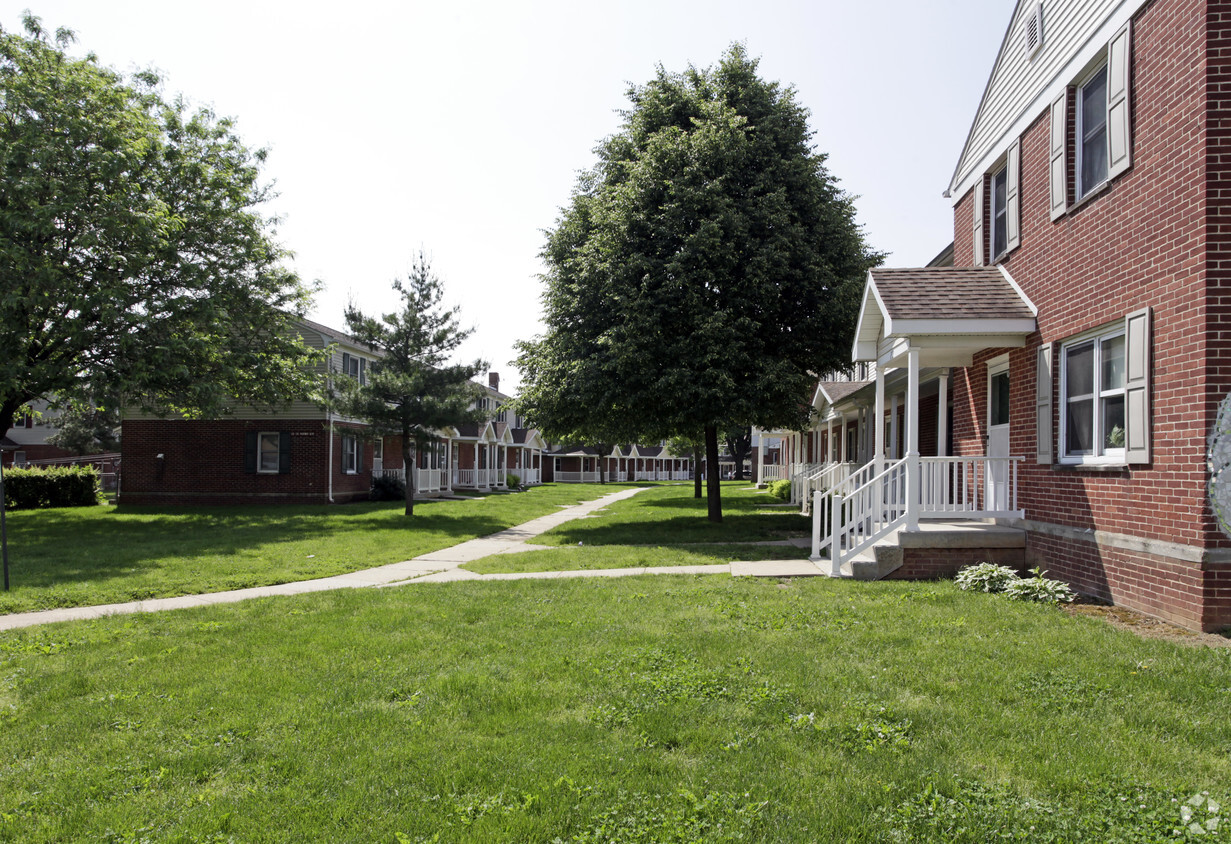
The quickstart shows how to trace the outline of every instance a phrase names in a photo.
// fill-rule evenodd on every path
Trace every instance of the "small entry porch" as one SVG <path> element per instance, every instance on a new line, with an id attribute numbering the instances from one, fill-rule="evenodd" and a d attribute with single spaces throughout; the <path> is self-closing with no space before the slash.
<path id="1" fill-rule="evenodd" d="M 948 382 L 953 368 L 971 368 L 976 354 L 1022 347 L 1036 328 L 1036 310 L 1003 268 L 875 269 L 868 273 L 851 360 L 875 366 L 875 381 L 850 396 L 861 404 L 858 424 L 856 442 L 870 447 L 863 462 L 853 466 L 844 426 L 840 461 L 814 469 L 804 492 L 812 517 L 812 561 L 828 559 L 830 576 L 888 575 L 905 567 L 912 577 L 944 574 L 936 568 L 962 558 L 961 549 L 977 552 L 983 559 L 1023 556 L 1025 532 L 996 523 L 1025 518 L 1018 504 L 1019 468 L 1025 458 L 1010 454 L 1009 411 L 1010 386 L 1006 355 L 989 360 L 985 412 L 977 430 L 948 443 Z M 938 413 L 935 457 L 920 454 L 922 371 L 935 376 Z M 900 385 L 904 375 L 904 442 L 901 457 L 886 448 L 886 422 L 896 431 L 897 408 L 886 421 L 886 381 L 892 379 Z"/>

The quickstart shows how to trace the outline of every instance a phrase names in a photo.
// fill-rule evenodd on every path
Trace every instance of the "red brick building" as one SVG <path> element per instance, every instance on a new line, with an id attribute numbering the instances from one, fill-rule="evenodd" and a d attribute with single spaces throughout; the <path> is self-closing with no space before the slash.
<path id="1" fill-rule="evenodd" d="M 1231 545 L 1208 506 L 1207 440 L 1220 403 L 1231 391 L 1231 264 L 1222 254 L 1231 244 L 1231 195 L 1220 191 L 1231 167 L 1230 132 L 1231 5 L 1197 0 L 1021 0 L 1017 5 L 948 191 L 954 210 L 953 266 L 872 271 L 867 284 L 852 358 L 869 366 L 868 382 L 838 401 L 815 402 L 827 422 L 797 444 L 812 449 L 813 489 L 831 484 L 848 497 L 880 475 L 878 492 L 901 489 L 901 504 L 850 530 L 818 518 L 818 545 L 836 534 L 840 557 L 888 543 L 897 546 L 898 574 L 927 575 L 978 558 L 1041 566 L 1086 593 L 1206 631 L 1231 626 Z M 996 520 L 985 542 L 938 527 L 954 517 Z M 1020 530 L 1021 544 L 1002 529 Z"/>
<path id="2" fill-rule="evenodd" d="M 369 499 L 374 477 L 387 474 L 407 480 L 400 437 L 372 437 L 364 422 L 339 416 L 314 403 L 303 400 L 275 410 L 239 407 L 222 420 L 165 419 L 128 411 L 122 422 L 122 468 L 119 501 L 124 504 L 162 504 L 341 503 Z M 512 431 L 505 422 L 441 431 L 439 444 L 418 451 L 412 478 L 420 495 L 444 494 L 455 488 L 504 489 L 507 475 L 501 463 L 525 466 L 520 481 L 535 482 L 542 443 L 536 432 Z M 302 319 L 298 327 L 308 345 L 331 351 L 320 372 L 322 380 L 339 371 L 363 380 L 377 354 L 342 332 Z M 501 407 L 508 397 L 498 391 L 498 377 L 493 372 L 479 402 L 494 418 L 509 413 Z M 508 450 L 520 451 L 511 459 Z"/>

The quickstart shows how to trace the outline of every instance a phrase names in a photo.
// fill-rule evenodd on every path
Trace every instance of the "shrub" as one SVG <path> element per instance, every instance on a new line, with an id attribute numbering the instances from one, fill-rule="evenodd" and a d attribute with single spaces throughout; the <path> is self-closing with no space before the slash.
<path id="1" fill-rule="evenodd" d="M 520 479 L 518 475 L 511 473 L 506 473 L 506 486 L 510 489 L 517 489 L 520 485 Z"/>
<path id="2" fill-rule="evenodd" d="M 1003 592 L 1013 583 L 1019 580 L 1017 572 L 1008 566 L 998 565 L 985 562 L 963 568 L 956 574 L 954 581 L 959 588 L 969 591 L 979 591 L 991 593 Z"/>
<path id="3" fill-rule="evenodd" d="M 791 495 L 791 481 L 786 479 L 771 482 L 768 486 L 769 493 L 775 497 L 785 501 L 790 499 Z"/>
<path id="4" fill-rule="evenodd" d="M 11 469 L 5 472 L 4 483 L 5 506 L 9 509 L 31 509 L 66 507 L 96 506 L 101 500 L 101 487 L 99 473 L 94 466 L 60 466 L 48 468 Z"/>
<path id="5" fill-rule="evenodd" d="M 370 495 L 373 501 L 401 501 L 405 500 L 406 487 L 403 479 L 395 475 L 387 475 L 374 476 Z"/>
<path id="6" fill-rule="evenodd" d="M 1060 581 L 1043 577 L 1043 573 L 1038 566 L 1030 570 L 1035 576 L 1031 578 L 1016 579 L 1004 589 L 1005 594 L 1013 599 L 1049 603 L 1072 602 L 1076 596 L 1073 590 L 1066 584 Z"/>

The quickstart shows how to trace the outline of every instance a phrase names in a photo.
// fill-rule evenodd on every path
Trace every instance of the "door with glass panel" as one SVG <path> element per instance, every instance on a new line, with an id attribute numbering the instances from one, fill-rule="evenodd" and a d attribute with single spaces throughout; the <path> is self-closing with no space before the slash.
<path id="1" fill-rule="evenodd" d="M 1008 362 L 1004 362 L 990 367 L 988 381 L 988 434 L 986 455 L 993 458 L 1007 458 L 1009 454 L 1009 415 L 1010 399 Z M 984 506 L 986 510 L 1003 510 L 1009 507 L 1009 460 L 988 460 Z"/>

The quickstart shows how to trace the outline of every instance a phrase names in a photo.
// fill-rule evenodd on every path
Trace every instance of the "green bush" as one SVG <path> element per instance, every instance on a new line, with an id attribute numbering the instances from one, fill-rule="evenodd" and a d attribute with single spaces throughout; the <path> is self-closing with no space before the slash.
<path id="1" fill-rule="evenodd" d="M 16 468 L 5 471 L 4 478 L 5 507 L 9 509 L 31 509 L 90 506 L 97 505 L 102 499 L 100 475 L 94 466 L 60 466 L 47 468 Z"/>
<path id="2" fill-rule="evenodd" d="M 520 487 L 520 478 L 518 475 L 511 473 L 506 473 L 506 486 L 510 489 L 516 489 Z"/>
<path id="3" fill-rule="evenodd" d="M 404 501 L 406 491 L 405 482 L 399 477 L 392 475 L 380 475 L 373 478 L 370 496 L 373 501 Z"/>
<path id="4" fill-rule="evenodd" d="M 1005 591 L 1008 586 L 1019 579 L 1017 572 L 1008 566 L 998 565 L 984 562 L 962 568 L 953 579 L 960 589 L 971 591 L 981 591 L 991 593 L 997 593 Z"/>
<path id="5" fill-rule="evenodd" d="M 1075 594 L 1069 586 L 1061 581 L 1045 578 L 1042 571 L 1038 566 L 1030 570 L 1036 577 L 1016 580 L 1008 585 L 1004 591 L 1007 596 L 1014 599 L 1047 603 L 1068 603 L 1075 599 Z"/>
<path id="6" fill-rule="evenodd" d="M 791 481 L 784 479 L 769 483 L 768 488 L 769 493 L 777 498 L 785 501 L 790 500 L 791 494 Z"/>

